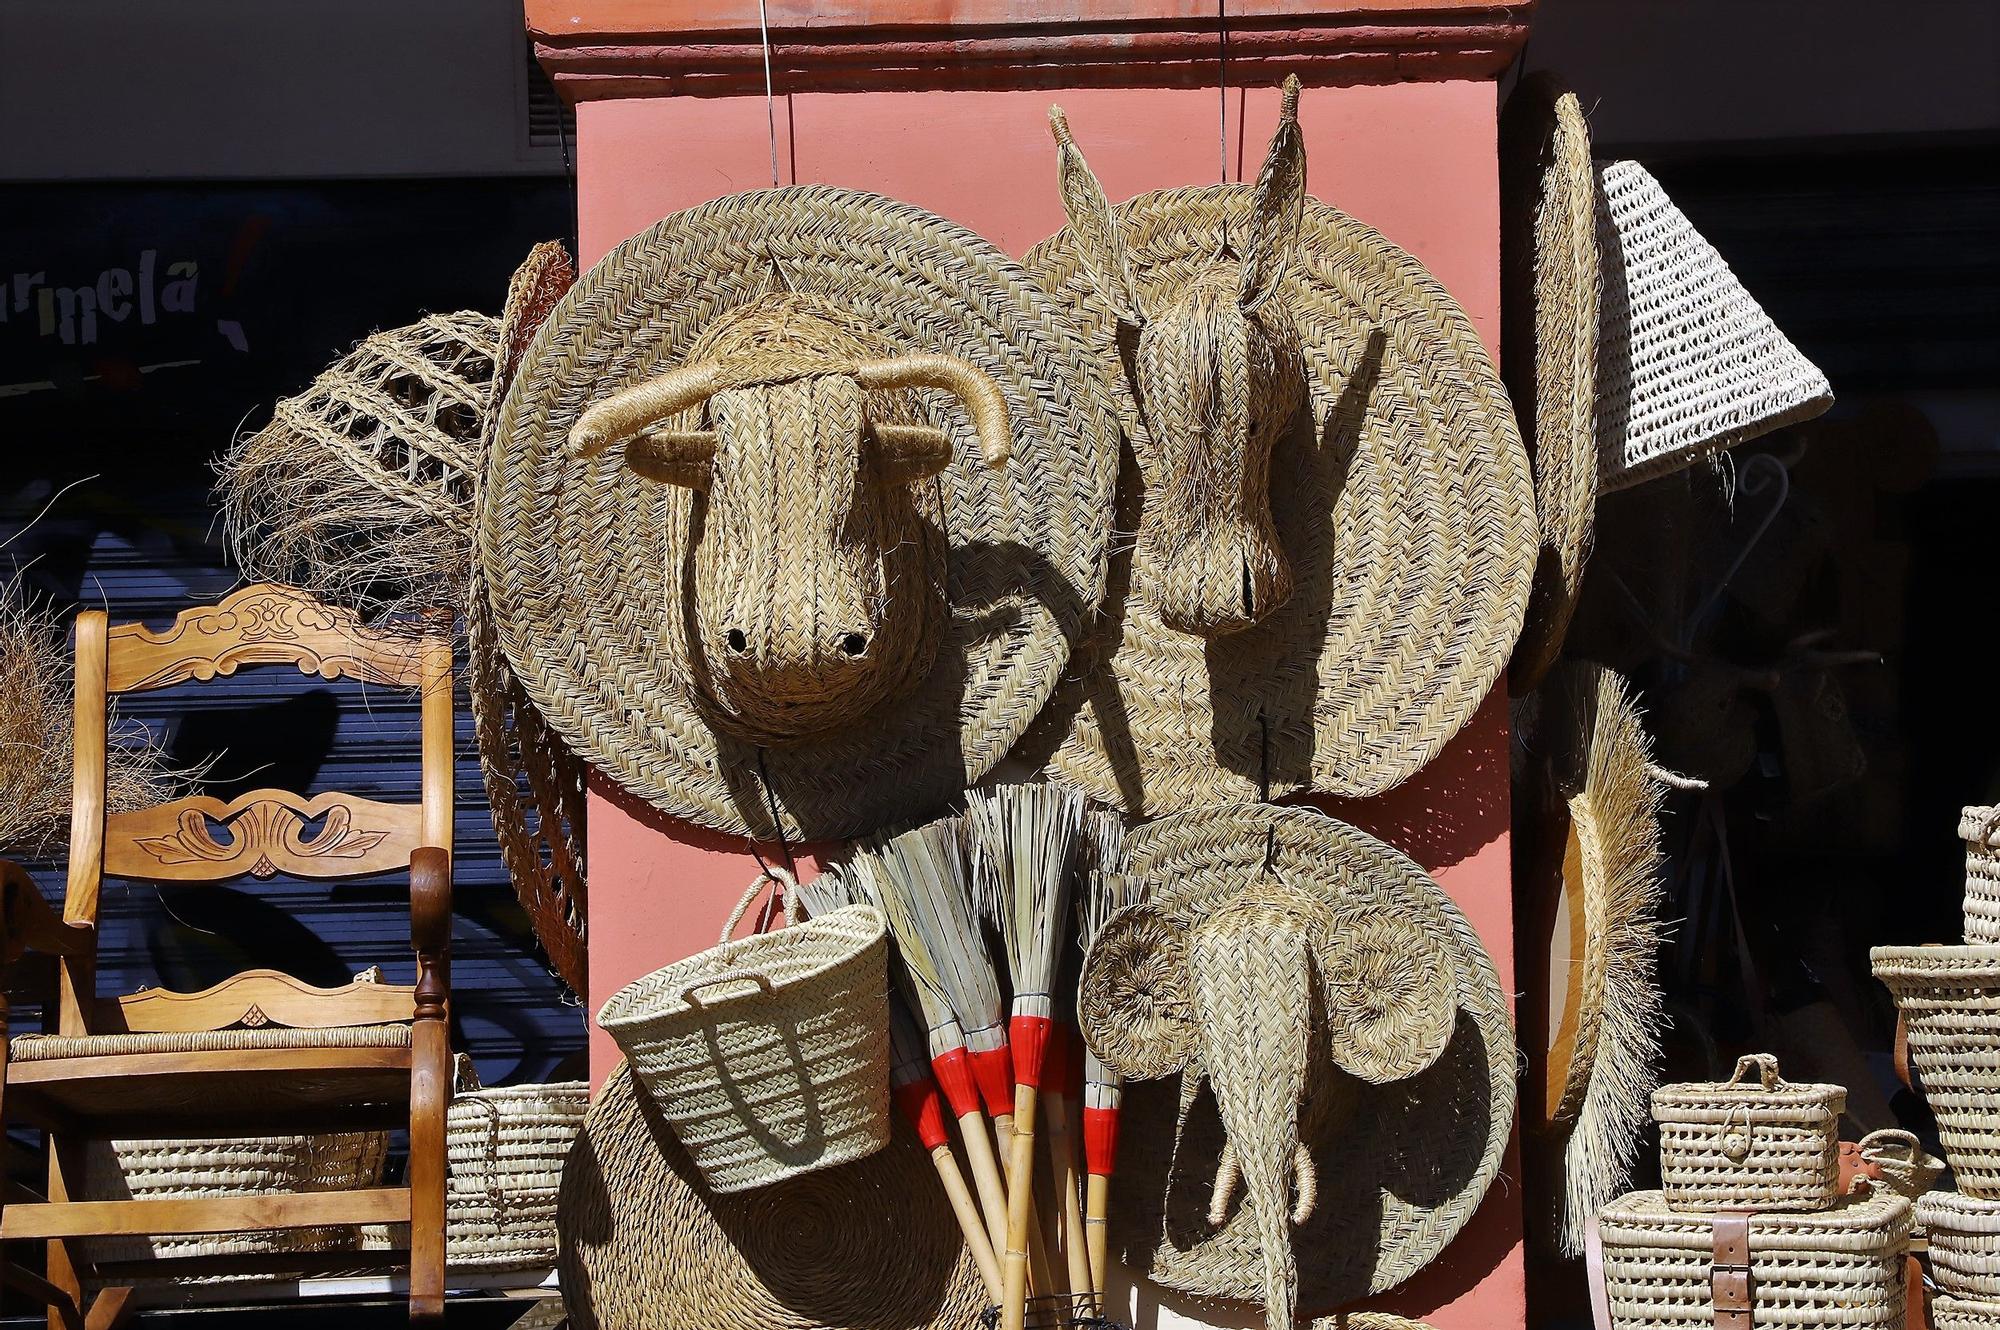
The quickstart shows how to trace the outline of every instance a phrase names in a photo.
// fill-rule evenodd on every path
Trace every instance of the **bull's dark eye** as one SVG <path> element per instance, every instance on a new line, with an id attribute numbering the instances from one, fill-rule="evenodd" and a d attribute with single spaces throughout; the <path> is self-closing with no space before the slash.
<path id="1" fill-rule="evenodd" d="M 850 657 L 859 657 L 864 653 L 867 647 L 867 640 L 863 635 L 856 633 L 849 633 L 842 638 L 841 645 L 843 651 Z"/>
<path id="2" fill-rule="evenodd" d="M 741 629 L 730 629 L 726 635 L 726 641 L 729 649 L 734 652 L 741 653 L 747 651 L 747 637 Z"/>

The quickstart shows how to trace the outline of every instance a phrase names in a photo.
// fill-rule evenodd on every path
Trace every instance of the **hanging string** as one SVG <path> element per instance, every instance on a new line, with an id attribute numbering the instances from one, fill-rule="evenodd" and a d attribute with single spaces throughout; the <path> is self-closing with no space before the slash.
<path id="1" fill-rule="evenodd" d="M 1230 15 L 1227 10 L 1231 0 L 1216 0 L 1216 158 L 1222 167 L 1222 184 L 1230 183 Z"/>
<path id="2" fill-rule="evenodd" d="M 772 66 L 772 47 L 769 32 L 766 0 L 758 0 L 758 8 L 764 70 L 772 187 L 777 188 L 780 183 L 778 153 L 775 126 L 775 105 Z"/>
<path id="3" fill-rule="evenodd" d="M 798 866 L 787 836 L 765 762 L 765 751 L 761 746 L 756 749 L 757 774 L 777 840 L 784 867 L 794 881 L 798 875 Z M 768 931 L 775 921 L 779 911 L 778 895 L 775 891 L 760 913 L 755 932 Z M 754 838 L 746 837 L 746 845 L 761 870 L 769 876 L 770 868 Z"/>

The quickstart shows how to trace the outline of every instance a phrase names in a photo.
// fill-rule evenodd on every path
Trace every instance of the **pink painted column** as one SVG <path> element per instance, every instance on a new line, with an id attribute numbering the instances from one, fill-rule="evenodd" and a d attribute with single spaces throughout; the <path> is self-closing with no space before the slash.
<path id="1" fill-rule="evenodd" d="M 973 228 L 1016 257 L 1062 225 L 1046 109 L 1062 103 L 1110 197 L 1217 179 L 1224 154 L 1230 179 L 1253 178 L 1277 117 L 1276 82 L 1296 66 L 1308 84 L 1301 105 L 1311 193 L 1357 216 L 1418 257 L 1462 303 L 1496 355 L 1499 324 L 1495 74 L 1508 50 L 1470 57 L 1423 47 L 1459 78 L 1314 87 L 1314 72 L 1395 69 L 1355 63 L 1351 44 L 1329 43 L 1321 65 L 1307 53 L 1259 72 L 1257 86 L 1228 92 L 1228 136 L 1219 143 L 1212 26 L 1202 33 L 1190 21 L 1138 31 L 1142 43 L 1179 33 L 1182 46 L 1161 45 L 1162 84 L 1208 79 L 1207 86 L 1104 86 L 1095 68 L 1072 70 L 1073 87 L 1042 63 L 1023 67 L 1018 87 L 964 86 L 1006 80 L 989 64 L 963 82 L 863 69 L 850 44 L 832 91 L 780 91 L 774 107 L 780 183 L 825 183 L 872 190 L 920 205 Z M 542 57 L 577 104 L 580 259 L 585 265 L 667 213 L 773 182 L 759 47 L 754 72 L 719 62 L 714 83 L 690 84 L 680 52 L 697 39 L 647 16 L 677 8 L 636 0 L 586 6 L 528 2 Z M 606 779 L 593 778 L 590 811 L 592 1009 L 623 983 L 713 943 L 727 911 L 773 850 L 677 823 L 628 798 Z M 1495 696 L 1455 743 L 1415 780 L 1380 800 L 1324 804 L 1424 863 L 1465 910 L 1513 991 L 1505 705 Z M 1444 1330 L 1491 1330 L 1524 1324 L 1519 1171 L 1513 1155 L 1472 1224 L 1432 1267 L 1380 1303 Z M 1004 0 L 772 5 L 774 29 L 788 12 L 938 10 L 1008 10 Z M 1524 6 L 1386 3 L 1373 6 L 1371 34 L 1401 13 L 1523 13 Z M 786 36 L 779 68 L 795 67 L 793 87 L 811 78 L 815 48 L 809 33 Z M 1153 1325 L 1221 1325 L 1164 1301 Z M 614 1046 L 593 1028 L 592 1075 L 600 1080 L 617 1058 Z M 1167 55 L 1198 40 L 1209 43 L 1206 65 L 1172 65 Z M 1188 5 L 1105 5 L 1092 16 Z M 792 847 L 807 873 L 817 864 L 805 847 Z M 1392 25 L 1405 38 L 1404 59 L 1422 36 Z M 714 39 L 742 49 L 741 31 Z M 693 87 L 726 95 L 673 95 Z"/>

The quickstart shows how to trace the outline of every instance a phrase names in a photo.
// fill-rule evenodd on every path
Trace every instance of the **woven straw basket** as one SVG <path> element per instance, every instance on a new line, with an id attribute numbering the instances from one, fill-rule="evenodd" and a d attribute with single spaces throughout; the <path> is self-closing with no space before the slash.
<path id="1" fill-rule="evenodd" d="M 1983 1200 L 1954 1192 L 1936 1191 L 1925 1194 L 1916 1203 L 1916 1223 L 1928 1229 L 1932 1275 L 1940 1291 L 1956 1298 L 2000 1305 L 2000 1201 Z"/>
<path id="2" fill-rule="evenodd" d="M 1741 1058 L 1729 1082 L 1685 1083 L 1661 1087 L 1653 1095 L 1653 1118 L 1660 1124 L 1662 1181 L 1666 1203 L 1679 1212 L 1741 1207 L 1769 1212 L 1819 1211 L 1831 1204 L 1838 1193 L 1838 1119 L 1845 1106 L 1846 1091 L 1837 1085 L 1784 1082 L 1773 1055 L 1755 1054 Z"/>
<path id="3" fill-rule="evenodd" d="M 1911 1204 L 1900 1196 L 1863 1190 L 1824 1212 L 1807 1215 L 1759 1213 L 1748 1222 L 1749 1276 L 1755 1330 L 1856 1330 L 1904 1330 L 1905 1307 L 1903 1258 L 1910 1228 Z M 1711 1279 L 1715 1265 L 1713 1215 L 1676 1213 L 1659 1191 L 1633 1192 L 1605 1207 L 1599 1218 L 1605 1287 L 1613 1330 L 1715 1330 Z"/>
<path id="4" fill-rule="evenodd" d="M 1961 1298 L 1940 1294 L 1931 1301 L 1930 1310 L 1932 1330 L 1990 1330 L 2000 1323 L 2000 1300 L 1978 1300 Z"/>
<path id="5" fill-rule="evenodd" d="M 1972 945 L 2000 945 L 2000 807 L 1964 807 L 1958 833 L 1966 844 L 1966 874 L 1964 900 L 1964 941 Z"/>
<path id="6" fill-rule="evenodd" d="M 887 924 L 874 907 L 854 904 L 805 920 L 794 880 L 775 868 L 754 881 L 725 924 L 719 946 L 655 972 L 612 995 L 599 1012 L 598 1024 L 615 1038 L 643 1084 L 715 1193 L 737 1192 L 868 1156 L 889 1140 Z M 768 882 L 783 898 L 787 928 L 732 941 L 729 935 Z"/>
<path id="7" fill-rule="evenodd" d="M 85 1196 L 102 1200 L 163 1200 L 336 1191 L 379 1184 L 388 1147 L 386 1133 L 366 1132 L 236 1139 L 126 1139 L 91 1142 L 85 1152 Z M 355 1246 L 357 1231 L 351 1226 L 205 1235 L 124 1237 L 91 1240 L 85 1247 L 92 1263 L 190 1257 L 348 1250 Z"/>
<path id="8" fill-rule="evenodd" d="M 1910 1061 L 1921 1080 L 1923 1092 L 1938 1121 L 1941 1141 L 1961 1192 L 1986 1199 L 2000 1199 L 2000 946 L 1937 947 L 1881 947 L 1870 952 L 1875 975 L 1892 991 L 1907 1032 Z"/>
<path id="9" fill-rule="evenodd" d="M 446 1228 L 448 1265 L 455 1269 L 548 1269 L 557 1257 L 556 1205 L 563 1165 L 588 1107 L 588 1086 L 582 1081 L 467 1091 L 456 1095 L 448 1111 Z"/>

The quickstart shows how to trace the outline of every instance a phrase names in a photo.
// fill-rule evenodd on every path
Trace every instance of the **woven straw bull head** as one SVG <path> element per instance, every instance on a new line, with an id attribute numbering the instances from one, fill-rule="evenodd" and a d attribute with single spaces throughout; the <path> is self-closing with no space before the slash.
<path id="1" fill-rule="evenodd" d="M 570 432 L 571 452 L 585 458 L 623 441 L 625 467 L 650 480 L 696 490 L 691 604 L 669 623 L 684 647 L 695 687 L 722 727 L 757 743 L 793 743 L 853 721 L 918 684 L 934 662 L 945 605 L 935 499 L 923 485 L 952 461 L 951 435 L 925 421 L 910 389 L 943 389 L 958 396 L 973 424 L 986 465 L 1003 466 L 1011 452 L 1008 410 L 992 377 L 961 359 L 939 355 L 892 355 L 843 313 L 809 296 L 784 291 L 761 297 L 719 318 L 680 367 L 593 404 Z"/>
<path id="2" fill-rule="evenodd" d="M 1456 980 L 1416 923 L 1394 911 L 1341 910 L 1268 871 L 1192 919 L 1168 897 L 1128 907 L 1114 914 L 1090 946 L 1080 982 L 1079 1018 L 1086 1040 L 1106 1065 L 1132 1079 L 1154 1079 L 1181 1072 L 1184 1101 L 1205 1075 L 1227 1136 L 1210 1197 L 1208 1222 L 1220 1230 L 1227 1222 L 1239 1187 L 1264 1261 L 1264 1300 L 1269 1330 L 1293 1327 L 1299 1280 L 1288 1227 L 1310 1219 L 1316 1201 L 1317 1169 L 1301 1135 L 1301 1113 L 1310 1088 L 1338 1089 L 1339 1077 L 1379 1084 L 1415 1076 L 1432 1066 L 1447 1045 L 1456 1015 Z"/>
<path id="3" fill-rule="evenodd" d="M 1122 225 L 1073 140 L 1059 107 L 1050 114 L 1059 149 L 1061 194 L 1082 264 L 1098 294 L 1116 313 L 1145 437 L 1133 440 L 1149 486 L 1138 539 L 1142 589 L 1167 627 L 1208 637 L 1236 632 L 1257 623 L 1289 598 L 1294 581 L 1271 516 L 1269 471 L 1274 445 L 1309 399 L 1300 336 L 1279 282 L 1297 250 L 1307 167 L 1297 120 L 1298 83 L 1294 77 L 1285 84 L 1280 122 L 1259 177 L 1250 227 L 1240 254 L 1228 235 L 1217 236 L 1216 256 L 1156 309 L 1143 308 L 1129 268 Z"/>

